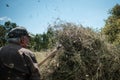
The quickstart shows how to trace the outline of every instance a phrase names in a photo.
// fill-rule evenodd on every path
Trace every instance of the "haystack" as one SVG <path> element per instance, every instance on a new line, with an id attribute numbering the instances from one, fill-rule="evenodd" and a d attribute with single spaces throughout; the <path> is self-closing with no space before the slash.
<path id="1" fill-rule="evenodd" d="M 58 31 L 58 35 L 57 37 L 60 44 L 62 44 L 63 48 L 57 52 L 59 53 L 46 64 L 48 65 L 44 65 L 44 69 L 42 71 L 42 76 L 43 80 L 120 80 L 120 51 L 115 47 L 107 43 L 103 40 L 102 40 L 100 35 L 89 28 L 84 28 L 81 26 L 76 25 L 68 23 L 64 24 L 62 24 L 63 28 Z"/>

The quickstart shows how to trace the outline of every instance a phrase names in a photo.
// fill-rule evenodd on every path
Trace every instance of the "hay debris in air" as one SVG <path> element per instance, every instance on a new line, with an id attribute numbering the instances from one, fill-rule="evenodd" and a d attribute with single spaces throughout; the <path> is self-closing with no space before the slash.
<path id="1" fill-rule="evenodd" d="M 120 80 L 120 51 L 113 46 L 110 45 L 104 42 L 105 41 L 100 39 L 102 38 L 96 33 L 90 29 L 88 28 L 84 28 L 80 26 L 75 25 L 66 23 L 67 24 L 62 24 L 63 28 L 59 30 L 58 31 L 58 35 L 57 37 L 60 44 L 62 44 L 63 48 L 57 52 L 60 54 L 57 54 L 54 58 L 49 61 L 47 65 L 44 65 L 44 68 L 41 73 L 42 75 L 43 80 Z"/>

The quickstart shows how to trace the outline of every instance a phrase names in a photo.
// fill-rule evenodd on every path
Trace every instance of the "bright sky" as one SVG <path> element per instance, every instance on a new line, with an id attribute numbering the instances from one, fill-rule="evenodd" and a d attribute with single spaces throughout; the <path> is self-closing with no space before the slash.
<path id="1" fill-rule="evenodd" d="M 82 24 L 82 25 L 87 27 L 88 26 L 95 29 L 99 29 L 104 26 L 105 22 L 103 21 L 108 18 L 109 14 L 108 13 L 109 10 L 114 7 L 117 3 L 120 4 L 120 0 L 0 0 L 0 24 L 4 24 L 4 22 L 10 20 L 10 21 L 15 23 L 19 25 L 19 26 L 23 26 L 27 28 L 28 31 L 34 34 L 38 33 L 42 33 L 46 31 L 48 26 L 48 24 L 53 24 L 54 21 L 58 18 L 59 18 L 64 21 L 68 22 L 72 22 L 78 24 Z"/>

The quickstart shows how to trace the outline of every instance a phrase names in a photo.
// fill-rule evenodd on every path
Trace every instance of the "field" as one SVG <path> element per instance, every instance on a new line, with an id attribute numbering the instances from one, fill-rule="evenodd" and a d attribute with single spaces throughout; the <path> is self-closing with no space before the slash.
<path id="1" fill-rule="evenodd" d="M 37 60 L 39 64 L 43 59 L 45 59 L 46 55 L 47 57 L 47 52 L 42 52 L 44 51 L 40 52 L 34 52 Z"/>

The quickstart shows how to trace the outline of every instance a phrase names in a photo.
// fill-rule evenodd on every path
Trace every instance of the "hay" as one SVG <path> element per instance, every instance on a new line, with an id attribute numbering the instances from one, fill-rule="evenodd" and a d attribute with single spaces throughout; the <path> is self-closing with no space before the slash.
<path id="1" fill-rule="evenodd" d="M 120 62 L 119 64 L 120 58 L 120 53 L 117 48 L 102 41 L 99 35 L 90 29 L 88 28 L 84 28 L 80 26 L 78 28 L 76 25 L 70 24 L 65 24 L 63 29 L 59 30 L 58 37 L 59 43 L 63 46 L 62 50 L 58 51 L 59 54 L 56 55 L 55 58 L 50 60 L 47 65 L 44 65 L 44 70 L 41 72 L 43 80 L 120 80 Z"/>

